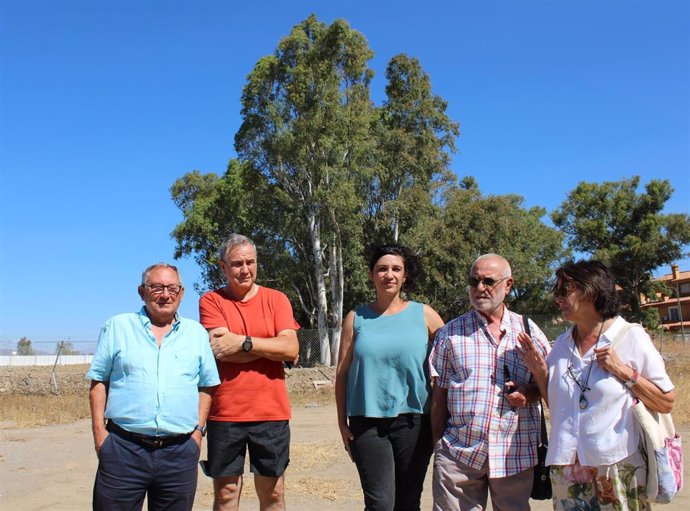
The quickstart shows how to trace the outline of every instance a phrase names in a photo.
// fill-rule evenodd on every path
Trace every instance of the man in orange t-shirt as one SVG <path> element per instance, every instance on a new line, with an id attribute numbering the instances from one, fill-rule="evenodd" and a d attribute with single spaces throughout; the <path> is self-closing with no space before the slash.
<path id="1" fill-rule="evenodd" d="M 261 510 L 284 510 L 284 472 L 289 462 L 289 420 L 291 416 L 282 362 L 297 359 L 298 347 L 296 331 L 299 327 L 293 316 L 291 304 L 283 293 L 256 284 L 257 264 L 256 247 L 250 239 L 238 234 L 231 234 L 220 247 L 220 266 L 227 280 L 227 286 L 204 294 L 200 300 L 200 322 L 208 330 L 212 349 L 217 359 L 221 382 L 214 395 L 208 418 L 208 460 L 205 465 L 205 473 L 214 479 L 214 511 L 238 511 L 246 449 L 249 448 L 250 462 Z"/>

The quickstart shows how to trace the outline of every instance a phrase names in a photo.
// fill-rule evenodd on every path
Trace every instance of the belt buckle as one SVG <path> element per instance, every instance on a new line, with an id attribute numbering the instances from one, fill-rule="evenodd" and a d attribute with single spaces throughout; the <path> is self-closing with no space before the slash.
<path id="1" fill-rule="evenodd" d="M 164 445 L 164 439 L 141 438 L 142 443 L 148 446 L 158 449 L 163 447 Z"/>

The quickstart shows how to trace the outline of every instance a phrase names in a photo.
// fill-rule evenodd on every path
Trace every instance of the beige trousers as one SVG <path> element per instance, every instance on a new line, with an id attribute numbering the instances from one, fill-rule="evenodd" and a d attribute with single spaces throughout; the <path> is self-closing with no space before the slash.
<path id="1" fill-rule="evenodd" d="M 485 511 L 489 493 L 494 511 L 530 511 L 529 501 L 533 480 L 533 469 L 531 468 L 511 476 L 499 478 L 488 478 L 488 460 L 479 471 L 458 461 L 449 451 L 443 441 L 438 441 L 434 449 L 433 478 L 432 488 L 434 504 L 433 511 Z"/>

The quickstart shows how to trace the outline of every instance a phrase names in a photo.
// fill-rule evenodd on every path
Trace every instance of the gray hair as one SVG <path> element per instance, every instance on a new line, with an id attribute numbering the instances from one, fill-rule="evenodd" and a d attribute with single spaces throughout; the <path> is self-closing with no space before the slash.
<path id="1" fill-rule="evenodd" d="M 507 272 L 505 272 L 501 277 L 512 277 L 512 272 L 511 267 L 509 263 L 506 258 L 497 254 L 493 253 L 488 253 L 479 256 L 472 265 L 470 270 L 470 274 L 476 265 L 481 261 L 488 259 L 497 259 L 502 266 L 504 266 L 504 269 L 507 268 Z"/>
<path id="2" fill-rule="evenodd" d="M 237 246 L 250 245 L 256 253 L 256 247 L 253 241 L 249 238 L 243 235 L 236 233 L 231 233 L 221 245 L 219 251 L 219 255 L 220 261 L 225 262 L 225 255 Z"/>
<path id="3" fill-rule="evenodd" d="M 173 270 L 177 274 L 180 286 L 183 285 L 181 276 L 177 267 L 168 263 L 164 262 L 158 262 L 148 267 L 143 271 L 141 281 L 141 285 L 145 285 L 147 281 L 149 275 L 151 271 L 155 269 L 162 268 L 167 268 Z"/>

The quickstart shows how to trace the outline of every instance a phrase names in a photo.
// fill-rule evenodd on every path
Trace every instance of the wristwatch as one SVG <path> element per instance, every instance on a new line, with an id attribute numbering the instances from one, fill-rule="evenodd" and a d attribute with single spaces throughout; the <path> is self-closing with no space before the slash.
<path id="1" fill-rule="evenodd" d="M 248 334 L 242 344 L 242 351 L 245 352 L 249 352 L 252 350 L 253 346 L 252 338 Z"/>
<path id="2" fill-rule="evenodd" d="M 633 369 L 633 373 L 628 381 L 624 382 L 624 385 L 628 388 L 632 388 L 637 382 L 637 380 L 639 376 L 639 372 L 635 369 Z"/>
<path id="3" fill-rule="evenodd" d="M 207 427 L 206 425 L 200 426 L 202 425 L 196 425 L 193 431 L 198 431 L 201 433 L 202 437 L 205 437 L 207 432 Z"/>

